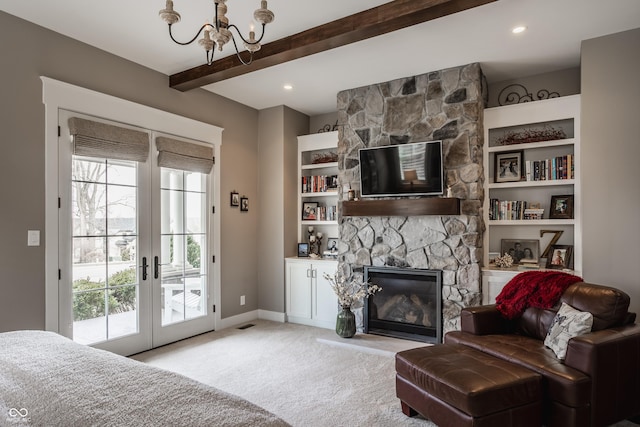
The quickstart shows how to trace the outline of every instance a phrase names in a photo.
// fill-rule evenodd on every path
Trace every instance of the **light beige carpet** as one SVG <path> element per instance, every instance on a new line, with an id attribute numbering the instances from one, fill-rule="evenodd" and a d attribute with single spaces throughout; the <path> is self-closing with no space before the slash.
<path id="1" fill-rule="evenodd" d="M 268 410 L 295 426 L 410 426 L 433 427 L 434 424 L 421 418 L 408 418 L 401 411 L 399 402 L 395 395 L 395 380 L 394 355 L 396 351 L 423 345 L 415 342 L 390 339 L 371 335 L 360 335 L 348 340 L 337 337 L 334 331 L 300 325 L 259 320 L 252 322 L 255 326 L 243 330 L 231 328 L 206 334 L 133 356 L 133 358 L 149 364 L 182 374 L 225 391 L 242 397 Z"/>
<path id="2" fill-rule="evenodd" d="M 247 329 L 231 328 L 206 334 L 133 356 L 136 359 L 158 367 L 177 372 L 222 390 L 242 397 L 270 411 L 296 427 L 373 426 L 385 427 L 408 426 L 431 427 L 436 425 L 420 417 L 408 418 L 401 411 L 399 402 L 395 395 L 395 377 L 394 358 L 395 352 L 424 345 L 420 343 L 362 334 L 350 339 L 340 339 L 334 331 L 300 325 L 259 320 L 251 322 L 256 325 Z M 623 421 L 615 427 L 638 427 L 634 423 Z"/>

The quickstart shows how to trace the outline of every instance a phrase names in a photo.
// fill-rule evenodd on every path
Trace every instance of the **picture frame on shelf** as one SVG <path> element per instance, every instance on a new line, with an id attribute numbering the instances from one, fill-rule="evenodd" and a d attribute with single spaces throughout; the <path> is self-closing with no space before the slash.
<path id="1" fill-rule="evenodd" d="M 230 206 L 233 207 L 237 207 L 241 204 L 240 203 L 239 193 L 232 191 L 230 194 Z"/>
<path id="2" fill-rule="evenodd" d="M 240 210 L 243 212 L 248 212 L 249 210 L 249 201 L 248 197 L 241 197 L 240 200 Z"/>
<path id="3" fill-rule="evenodd" d="M 331 252 L 332 253 L 337 253 L 338 251 L 338 239 L 336 238 L 328 238 L 327 241 L 327 251 Z"/>
<path id="4" fill-rule="evenodd" d="M 524 177 L 524 150 L 514 150 L 516 151 L 501 152 L 495 153 L 494 162 L 494 182 L 498 183 L 507 182 L 514 182 L 521 181 Z"/>
<path id="5" fill-rule="evenodd" d="M 571 260 L 573 249 L 573 245 L 553 245 L 550 250 L 547 259 L 546 268 L 553 269 L 569 269 L 571 264 Z"/>
<path id="6" fill-rule="evenodd" d="M 539 246 L 539 240 L 533 239 L 501 239 L 501 255 L 508 253 L 513 259 L 513 265 L 524 264 L 538 264 L 540 255 Z"/>
<path id="7" fill-rule="evenodd" d="M 574 195 L 552 195 L 550 203 L 549 218 L 552 219 L 573 219 L 574 217 L 573 213 L 574 205 Z"/>
<path id="8" fill-rule="evenodd" d="M 317 220 L 318 204 L 317 202 L 304 202 L 303 204 L 302 215 L 302 220 Z"/>
<path id="9" fill-rule="evenodd" d="M 309 257 L 309 244 L 307 243 L 298 243 L 297 248 L 298 246 L 297 252 L 297 256 L 300 257 Z"/>

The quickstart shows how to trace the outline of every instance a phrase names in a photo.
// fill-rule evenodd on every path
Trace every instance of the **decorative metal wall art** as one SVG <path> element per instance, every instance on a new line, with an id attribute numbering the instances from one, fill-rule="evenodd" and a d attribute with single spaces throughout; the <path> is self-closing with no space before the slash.
<path id="1" fill-rule="evenodd" d="M 559 92 L 551 92 L 545 89 L 540 89 L 536 94 L 536 99 L 534 95 L 528 91 L 526 87 L 520 84 L 511 84 L 502 89 L 498 97 L 498 104 L 501 106 L 548 99 L 560 97 Z"/>
<path id="2" fill-rule="evenodd" d="M 318 133 L 329 132 L 338 130 L 338 122 L 336 119 L 336 123 L 332 126 L 329 124 L 325 124 L 322 128 L 318 130 Z"/>

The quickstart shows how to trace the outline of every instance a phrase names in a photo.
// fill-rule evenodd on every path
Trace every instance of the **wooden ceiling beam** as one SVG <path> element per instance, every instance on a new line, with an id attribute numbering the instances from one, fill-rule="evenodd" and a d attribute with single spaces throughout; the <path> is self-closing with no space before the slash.
<path id="1" fill-rule="evenodd" d="M 254 54 L 253 63 L 244 66 L 234 54 L 217 60 L 210 66 L 205 64 L 170 76 L 170 87 L 183 91 L 189 90 L 293 60 L 377 36 L 493 2 L 498 0 L 395 0 L 377 7 L 351 15 L 263 45 L 260 51 Z"/>

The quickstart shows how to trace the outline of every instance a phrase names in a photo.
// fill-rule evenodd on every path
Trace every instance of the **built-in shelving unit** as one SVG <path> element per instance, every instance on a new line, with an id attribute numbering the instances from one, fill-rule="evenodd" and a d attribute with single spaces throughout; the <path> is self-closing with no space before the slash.
<path id="1" fill-rule="evenodd" d="M 541 231 L 563 231 L 556 245 L 572 245 L 572 273 L 580 274 L 582 267 L 582 254 L 580 194 L 580 95 L 570 96 L 487 109 L 484 113 L 485 143 L 484 155 L 485 187 L 484 219 L 486 226 L 484 237 L 484 285 L 490 279 L 502 285 L 520 271 L 517 267 L 506 271 L 489 264 L 489 253 L 501 253 L 501 239 L 526 240 L 538 240 L 540 255 L 554 234 L 548 233 L 541 237 Z M 529 204 L 538 204 L 544 211 L 542 219 L 490 219 L 491 199 L 503 201 L 524 201 Z M 523 166 L 529 162 L 530 168 L 522 167 L 522 181 L 497 182 L 496 161 L 513 153 L 520 158 Z M 549 218 L 552 196 L 573 196 L 573 215 L 568 218 Z M 543 168 L 554 171 L 544 174 L 546 179 L 534 180 L 534 160 Z M 549 140 L 535 141 L 542 133 Z M 569 166 L 563 164 L 561 160 L 569 158 Z M 525 140 L 530 134 L 532 142 Z M 543 258 L 540 267 L 545 267 Z"/>
<path id="2" fill-rule="evenodd" d="M 308 227 L 313 226 L 315 232 L 322 232 L 323 236 L 321 254 L 326 246 L 328 238 L 338 238 L 338 232 L 338 193 L 337 180 L 338 170 L 337 153 L 338 131 L 299 136 L 298 140 L 298 242 L 308 242 Z M 318 204 L 312 219 L 305 219 L 304 214 L 306 206 L 314 206 Z M 331 177 L 335 177 L 335 182 Z"/>

